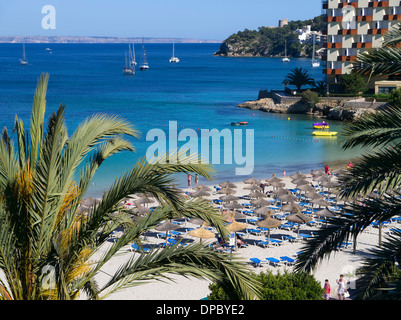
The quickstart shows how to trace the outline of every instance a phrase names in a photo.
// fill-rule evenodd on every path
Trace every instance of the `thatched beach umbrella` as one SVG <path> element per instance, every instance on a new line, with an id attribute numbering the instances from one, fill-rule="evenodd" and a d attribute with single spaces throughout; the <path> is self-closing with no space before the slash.
<path id="1" fill-rule="evenodd" d="M 300 172 L 297 172 L 297 173 L 290 176 L 291 179 L 304 179 L 308 177 Z"/>
<path id="2" fill-rule="evenodd" d="M 248 190 L 256 191 L 260 191 L 263 189 L 259 186 L 261 185 L 254 184 L 250 184 L 252 185 L 248 185 L 243 188 L 243 189 Z"/>
<path id="3" fill-rule="evenodd" d="M 261 207 L 259 208 L 258 208 L 254 210 L 254 214 L 263 216 L 272 215 L 274 214 L 274 211 L 273 210 L 268 208 L 269 207 Z"/>
<path id="4" fill-rule="evenodd" d="M 272 175 L 273 176 L 269 178 L 265 180 L 265 181 L 269 183 L 276 182 L 280 182 L 283 180 L 277 177 L 276 176 L 274 172 Z"/>
<path id="5" fill-rule="evenodd" d="M 205 221 L 201 219 L 197 218 L 190 218 L 189 222 L 193 224 L 200 225 L 202 225 Z"/>
<path id="6" fill-rule="evenodd" d="M 170 231 L 178 229 L 180 226 L 169 221 L 165 221 L 165 222 L 155 228 L 158 231 L 166 232 L 166 242 L 167 244 L 168 235 L 168 231 Z"/>
<path id="7" fill-rule="evenodd" d="M 286 217 L 287 220 L 294 223 L 297 223 L 298 225 L 297 232 L 299 236 L 299 234 L 300 224 L 308 222 L 312 220 L 313 219 L 311 216 L 301 213 L 302 212 L 298 210 L 298 212 L 289 216 Z"/>
<path id="8" fill-rule="evenodd" d="M 90 197 L 87 198 L 80 201 L 80 205 L 84 207 L 92 207 L 92 206 L 100 204 L 101 200 L 99 199 L 97 199 Z"/>
<path id="9" fill-rule="evenodd" d="M 231 223 L 226 226 L 227 230 L 231 232 L 234 232 L 234 236 L 236 240 L 236 232 L 246 229 L 248 226 L 247 224 L 238 222 L 235 220 L 234 215 L 232 212 L 230 212 L 226 221 L 230 222 Z M 237 245 L 235 241 L 235 249 Z"/>
<path id="10" fill-rule="evenodd" d="M 314 179 L 313 180 L 317 182 L 321 182 L 319 183 L 326 181 L 330 180 L 330 179 L 329 175 L 321 175 L 319 176 Z"/>
<path id="11" fill-rule="evenodd" d="M 249 195 L 250 198 L 262 198 L 268 196 L 265 193 L 257 191 L 253 191 L 255 192 L 251 192 Z"/>
<path id="12" fill-rule="evenodd" d="M 327 207 L 330 206 L 330 203 L 326 201 L 322 198 L 320 199 L 311 200 L 312 203 L 318 205 L 320 209 L 321 206 Z"/>
<path id="13" fill-rule="evenodd" d="M 212 188 L 209 187 L 203 184 L 200 185 L 196 187 L 195 188 L 195 189 L 200 190 L 206 191 L 207 192 L 211 192 L 213 191 Z"/>
<path id="14" fill-rule="evenodd" d="M 285 194 L 288 194 L 288 190 L 281 188 L 279 188 L 275 190 L 274 189 L 273 194 L 278 197 Z"/>
<path id="15" fill-rule="evenodd" d="M 251 178 L 245 179 L 243 182 L 243 183 L 248 184 L 259 184 L 263 183 L 259 180 L 252 177 Z"/>
<path id="16" fill-rule="evenodd" d="M 336 214 L 335 214 L 331 211 L 326 208 L 322 208 L 324 209 L 321 209 L 315 212 L 315 216 L 316 214 L 320 219 L 320 217 L 324 217 L 325 219 L 326 225 L 327 227 L 327 218 L 330 218 L 336 216 Z"/>
<path id="17" fill-rule="evenodd" d="M 250 202 L 253 206 L 260 207 L 267 206 L 271 204 L 270 202 L 262 198 L 259 198 L 255 200 L 251 200 Z"/>
<path id="18" fill-rule="evenodd" d="M 293 202 L 289 202 L 281 207 L 281 211 L 286 212 L 294 213 L 302 210 L 302 207 Z"/>
<path id="19" fill-rule="evenodd" d="M 291 194 L 287 193 L 288 194 L 281 195 L 279 198 L 281 202 L 294 202 L 298 200 L 297 197 Z"/>
<path id="20" fill-rule="evenodd" d="M 210 196 L 211 194 L 204 190 L 200 190 L 198 191 L 197 191 L 193 193 L 190 194 L 191 197 L 199 197 Z"/>
<path id="21" fill-rule="evenodd" d="M 232 188 L 225 187 L 216 192 L 219 194 L 235 194 L 236 192 L 237 191 L 232 189 Z"/>
<path id="22" fill-rule="evenodd" d="M 200 242 L 202 242 L 202 239 L 208 239 L 215 238 L 215 234 L 212 232 L 206 229 L 207 227 L 204 223 L 202 226 L 196 229 L 188 231 L 188 234 L 191 236 L 195 237 L 200 238 Z"/>
<path id="23" fill-rule="evenodd" d="M 292 180 L 291 181 L 292 183 L 296 185 L 303 185 L 310 184 L 310 182 L 305 179 L 301 178 L 298 179 Z"/>
<path id="24" fill-rule="evenodd" d="M 138 205 L 135 207 L 130 209 L 130 212 L 136 215 L 141 216 L 142 216 L 152 211 L 148 208 Z"/>
<path id="25" fill-rule="evenodd" d="M 275 187 L 273 188 L 285 187 L 285 183 L 276 181 L 277 182 L 271 182 L 270 185 L 271 186 Z"/>
<path id="26" fill-rule="evenodd" d="M 237 201 L 238 199 L 239 198 L 231 194 L 227 194 L 229 195 L 220 196 L 219 199 L 223 201 Z"/>
<path id="27" fill-rule="evenodd" d="M 230 202 L 224 205 L 224 209 L 225 208 L 230 210 L 241 209 L 244 207 L 241 204 L 236 201 L 232 201 L 234 202 Z"/>
<path id="28" fill-rule="evenodd" d="M 266 218 L 264 220 L 260 220 L 256 222 L 256 225 L 262 228 L 267 228 L 268 230 L 268 239 L 270 242 L 270 229 L 276 228 L 281 225 L 281 221 L 271 217 L 269 213 Z"/>
<path id="29" fill-rule="evenodd" d="M 223 188 L 237 188 L 237 186 L 233 183 L 229 181 L 225 181 L 227 182 L 220 183 L 219 186 Z"/>

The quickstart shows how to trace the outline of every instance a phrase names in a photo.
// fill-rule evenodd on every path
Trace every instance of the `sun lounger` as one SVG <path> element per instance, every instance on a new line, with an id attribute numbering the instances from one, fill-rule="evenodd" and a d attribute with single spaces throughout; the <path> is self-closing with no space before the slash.
<path id="1" fill-rule="evenodd" d="M 281 262 L 281 261 L 277 259 L 272 257 L 269 257 L 265 259 L 267 260 L 267 261 L 274 266 L 278 266 Z"/>
<path id="2" fill-rule="evenodd" d="M 261 267 L 262 265 L 262 261 L 260 259 L 256 258 L 250 258 L 250 263 L 255 267 Z"/>
<path id="3" fill-rule="evenodd" d="M 262 247 L 265 248 L 269 246 L 269 242 L 267 241 L 260 241 L 256 242 L 257 245 Z"/>
<path id="4" fill-rule="evenodd" d="M 137 244 L 132 244 L 130 249 L 128 250 L 132 251 L 141 252 L 147 253 L 151 252 L 151 249 L 150 248 L 142 247 L 142 248 Z"/>
<path id="5" fill-rule="evenodd" d="M 304 240 L 308 240 L 314 237 L 312 234 L 301 234 L 303 233 L 299 234 L 299 237 L 303 239 Z"/>
<path id="6" fill-rule="evenodd" d="M 265 240 L 267 241 L 271 241 L 269 242 L 273 245 L 277 245 L 275 246 L 280 245 L 283 243 L 282 241 L 277 239 L 272 239 L 272 238 L 270 240 L 268 239 Z"/>
<path id="7" fill-rule="evenodd" d="M 247 229 L 247 233 L 255 235 L 261 235 L 262 233 L 262 231 L 258 229 Z"/>
<path id="8" fill-rule="evenodd" d="M 282 256 L 280 257 L 281 261 L 283 261 L 285 265 L 292 265 L 294 264 L 296 260 L 291 258 L 287 256 Z"/>

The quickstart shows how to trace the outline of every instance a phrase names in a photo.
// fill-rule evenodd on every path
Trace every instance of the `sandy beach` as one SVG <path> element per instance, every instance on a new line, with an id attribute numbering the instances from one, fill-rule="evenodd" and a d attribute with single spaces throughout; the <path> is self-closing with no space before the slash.
<path id="1" fill-rule="evenodd" d="M 297 229 L 285 229 L 279 228 L 271 229 L 270 237 L 282 242 L 264 247 L 258 243 L 266 239 L 267 233 L 253 234 L 248 231 L 257 228 L 254 221 L 256 217 L 252 212 L 253 208 L 245 205 L 251 201 L 246 196 L 250 194 L 249 184 L 243 183 L 235 183 L 237 187 L 235 195 L 244 208 L 237 211 L 243 213 L 243 218 L 236 221 L 248 224 L 248 229 L 239 232 L 247 246 L 238 249 L 233 253 L 242 258 L 249 265 L 249 269 L 256 273 L 269 270 L 282 273 L 286 269 L 290 270 L 294 267 L 289 264 L 272 265 L 265 259 L 270 257 L 280 260 L 280 257 L 285 256 L 295 259 L 297 254 L 308 240 L 307 236 L 313 236 L 313 232 L 320 228 L 324 228 L 324 224 L 319 223 L 319 217 L 312 214 L 313 222 L 300 225 L 299 234 L 307 235 L 303 238 L 294 241 L 286 240 L 286 237 L 297 237 Z M 371 226 L 358 237 L 355 254 L 352 242 L 338 251 L 332 252 L 331 256 L 320 263 L 313 272 L 314 277 L 323 285 L 326 278 L 331 283 L 331 298 L 337 299 L 337 287 L 336 280 L 343 273 L 351 290 L 354 285 L 355 270 L 361 265 L 364 258 L 369 254 L 368 250 L 378 245 L 379 237 L 379 229 Z M 198 300 L 206 297 L 209 293 L 209 281 L 173 276 L 174 282 L 151 282 L 143 285 L 118 292 L 108 297 L 109 300 Z M 102 268 L 101 273 L 96 277 L 100 284 L 108 280 L 111 274 L 122 264 L 124 260 L 141 253 L 132 252 L 128 246 L 119 255 Z M 200 227 L 185 220 L 176 231 L 180 232 L 179 239 L 184 238 L 190 241 L 199 241 L 199 239 L 188 235 L 187 230 Z M 158 236 L 159 232 L 152 229 L 147 235 L 146 244 L 155 245 L 163 243 L 166 239 Z M 274 201 L 272 192 L 267 194 L 266 200 L 271 201 L 275 216 L 282 219 L 282 225 L 287 222 L 281 210 Z M 285 189 L 293 190 L 295 186 L 291 181 L 292 177 L 276 174 L 285 184 Z M 224 195 L 216 193 L 218 182 L 208 186 L 214 190 L 209 197 L 204 197 L 213 201 Z M 326 197 L 332 205 L 327 208 L 333 210 L 338 210 L 333 194 L 327 193 Z M 259 266 L 255 266 L 250 263 L 250 258 L 256 258 L 264 262 Z M 305 172 L 306 180 L 316 185 L 310 173 Z M 208 240 L 203 240 L 203 244 L 216 242 L 216 238 Z M 221 209 L 224 204 L 217 201 L 213 204 Z M 266 186 L 265 192 L 273 191 L 273 186 Z M 383 232 L 384 236 L 391 225 L 387 225 Z M 305 206 L 303 213 L 312 208 Z M 196 189 L 184 189 L 189 193 Z M 319 209 L 318 205 L 313 205 L 313 209 Z M 263 177 L 263 181 L 271 177 Z M 330 179 L 335 180 L 336 176 Z"/>

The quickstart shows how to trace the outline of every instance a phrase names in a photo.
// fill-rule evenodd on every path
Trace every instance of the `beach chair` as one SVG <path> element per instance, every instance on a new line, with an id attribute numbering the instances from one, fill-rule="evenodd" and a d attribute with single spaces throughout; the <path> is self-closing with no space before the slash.
<path id="1" fill-rule="evenodd" d="M 247 229 L 247 233 L 252 234 L 257 236 L 262 234 L 262 231 L 258 229 Z"/>
<path id="2" fill-rule="evenodd" d="M 290 266 L 288 265 L 292 265 L 294 264 L 296 260 L 291 258 L 287 256 L 281 256 L 280 259 L 285 265 Z"/>
<path id="3" fill-rule="evenodd" d="M 263 248 L 267 248 L 269 246 L 269 242 L 267 241 L 259 241 L 255 243 L 258 244 L 256 245 L 263 247 Z"/>
<path id="4" fill-rule="evenodd" d="M 301 233 L 300 235 L 299 233 L 299 237 L 303 240 L 308 240 L 313 238 L 314 236 L 311 234 L 305 234 Z"/>
<path id="5" fill-rule="evenodd" d="M 276 239 L 274 239 L 270 238 L 270 240 L 268 239 L 265 240 L 268 241 L 270 241 L 271 244 L 276 246 L 284 244 L 283 243 L 283 241 Z"/>
<path id="6" fill-rule="evenodd" d="M 268 264 L 270 264 L 276 267 L 280 265 L 281 261 L 277 259 L 272 257 L 269 257 L 265 259 L 270 263 Z"/>
<path id="7" fill-rule="evenodd" d="M 256 258 L 250 258 L 250 263 L 255 267 L 261 267 L 262 265 L 262 261 L 260 259 Z"/>
<path id="8" fill-rule="evenodd" d="M 175 231 L 176 230 L 172 230 L 168 232 L 172 235 L 172 236 L 177 237 L 181 236 L 181 232 Z"/>
<path id="9" fill-rule="evenodd" d="M 136 244 L 132 244 L 129 250 L 130 251 L 132 251 L 144 253 L 150 253 L 152 249 L 144 247 L 141 248 L 140 246 Z"/>

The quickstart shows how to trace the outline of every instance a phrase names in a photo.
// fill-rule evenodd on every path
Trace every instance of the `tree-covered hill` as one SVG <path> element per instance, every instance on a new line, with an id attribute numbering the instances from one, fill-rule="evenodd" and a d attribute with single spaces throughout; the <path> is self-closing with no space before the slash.
<path id="1" fill-rule="evenodd" d="M 311 55 L 311 45 L 306 46 L 298 42 L 298 34 L 294 31 L 307 25 L 311 25 L 312 31 L 322 31 L 325 27 L 325 17 L 322 15 L 312 19 L 303 21 L 291 21 L 283 27 L 259 27 L 258 30 L 251 30 L 247 29 L 238 32 L 228 37 L 222 44 L 219 50 L 213 55 L 236 57 L 262 57 L 283 56 L 285 49 L 285 43 L 287 40 L 287 55 L 291 57 L 298 57 L 302 53 L 306 55 Z"/>

